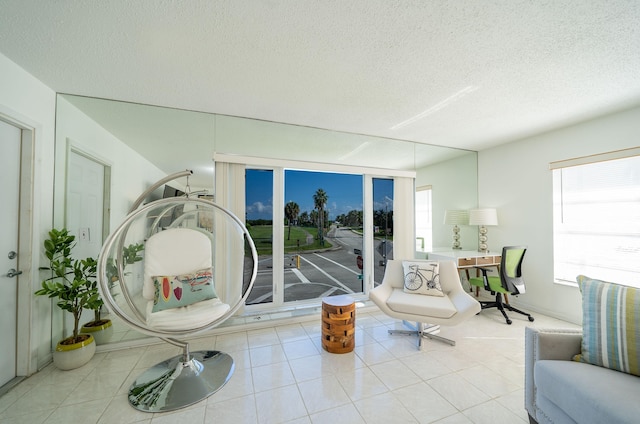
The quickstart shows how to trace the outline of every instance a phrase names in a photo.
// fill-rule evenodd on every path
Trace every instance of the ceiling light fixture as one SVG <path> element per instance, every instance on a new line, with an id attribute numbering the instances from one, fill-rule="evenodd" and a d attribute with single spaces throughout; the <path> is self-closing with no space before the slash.
<path id="1" fill-rule="evenodd" d="M 474 91 L 475 91 L 480 87 L 474 86 L 467 86 L 446 99 L 438 103 L 430 108 L 419 114 L 391 127 L 390 129 L 393 130 L 399 129 L 415 122 L 444 108 Z"/>

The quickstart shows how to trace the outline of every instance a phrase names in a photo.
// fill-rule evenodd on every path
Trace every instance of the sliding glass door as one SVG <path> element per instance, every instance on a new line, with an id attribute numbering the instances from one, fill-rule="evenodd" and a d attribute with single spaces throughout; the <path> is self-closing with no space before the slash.
<path id="1" fill-rule="evenodd" d="M 382 280 L 386 261 L 393 258 L 394 226 L 394 178 L 368 177 L 364 174 L 278 168 L 265 169 L 247 167 L 245 173 L 246 225 L 256 244 L 259 260 L 259 272 L 254 288 L 247 301 L 248 305 L 269 305 L 274 306 L 303 304 L 328 296 L 346 294 L 358 296 L 367 293 L 367 283 L 372 287 Z"/>

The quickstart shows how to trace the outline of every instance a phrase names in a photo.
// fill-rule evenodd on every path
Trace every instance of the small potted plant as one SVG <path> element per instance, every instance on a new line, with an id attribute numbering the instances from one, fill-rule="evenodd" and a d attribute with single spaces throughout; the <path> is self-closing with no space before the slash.
<path id="1" fill-rule="evenodd" d="M 102 318 L 101 314 L 104 304 L 103 299 L 98 296 L 94 301 L 86 306 L 94 311 L 94 319 L 86 323 L 82 326 L 81 333 L 93 334 L 97 345 L 106 343 L 111 337 L 113 333 L 112 321 L 106 318 Z M 143 244 L 131 244 L 123 249 L 123 258 L 124 266 L 138 262 L 144 259 L 138 254 L 144 248 Z M 116 261 L 112 259 L 108 260 L 106 273 L 109 281 L 109 289 L 113 288 L 113 285 L 119 280 Z M 97 291 L 97 283 L 94 279 L 94 284 Z"/>
<path id="2" fill-rule="evenodd" d="M 57 298 L 57 307 L 72 314 L 74 323 L 72 335 L 58 342 L 53 355 L 54 362 L 58 368 L 65 370 L 77 368 L 85 364 L 93 357 L 96 347 L 94 339 L 90 334 L 82 334 L 79 330 L 80 319 L 84 308 L 89 308 L 98 303 L 99 297 L 96 281 L 96 273 L 97 263 L 96 259 L 91 257 L 81 260 L 72 258 L 71 252 L 75 244 L 75 236 L 69 234 L 68 230 L 64 228 L 60 230 L 52 229 L 49 233 L 49 238 L 44 241 L 45 254 L 49 262 L 52 276 L 42 282 L 42 288 L 35 292 L 36 295 Z"/>

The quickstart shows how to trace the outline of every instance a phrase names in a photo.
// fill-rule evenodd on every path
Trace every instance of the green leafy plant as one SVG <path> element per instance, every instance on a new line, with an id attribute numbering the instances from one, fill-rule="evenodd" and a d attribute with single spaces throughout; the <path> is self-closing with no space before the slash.
<path id="1" fill-rule="evenodd" d="M 75 236 L 69 234 L 68 230 L 63 228 L 59 230 L 53 228 L 49 233 L 49 238 L 44 241 L 45 254 L 48 260 L 53 276 L 41 282 L 43 287 L 36 291 L 36 295 L 45 296 L 58 299 L 57 306 L 73 315 L 74 322 L 73 335 L 60 342 L 64 344 L 73 344 L 82 341 L 88 337 L 79 333 L 79 323 L 84 308 L 95 309 L 101 301 L 97 288 L 96 274 L 97 262 L 95 258 L 75 259 L 71 256 L 71 252 L 75 245 Z"/>
<path id="2" fill-rule="evenodd" d="M 131 244 L 128 246 L 123 248 L 123 259 L 124 267 L 142 260 L 144 258 L 139 253 L 144 249 L 144 245 L 141 242 L 136 244 Z M 109 288 L 111 289 L 119 279 L 117 261 L 112 258 L 108 258 L 106 266 L 106 275 L 108 280 Z M 89 326 L 94 323 L 94 325 L 101 325 L 101 309 L 104 304 L 103 300 L 99 298 L 98 303 L 92 308 L 94 311 L 94 322 L 85 324 L 85 326 Z"/>

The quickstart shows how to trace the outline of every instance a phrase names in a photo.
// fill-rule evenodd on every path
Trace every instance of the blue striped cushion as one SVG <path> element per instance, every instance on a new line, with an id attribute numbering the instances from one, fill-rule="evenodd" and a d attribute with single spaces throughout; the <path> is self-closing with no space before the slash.
<path id="1" fill-rule="evenodd" d="M 583 304 L 583 336 L 581 350 L 580 361 L 640 376 L 640 290 L 631 287 L 623 286 L 592 279 L 582 275 L 576 278 L 582 294 Z"/>

